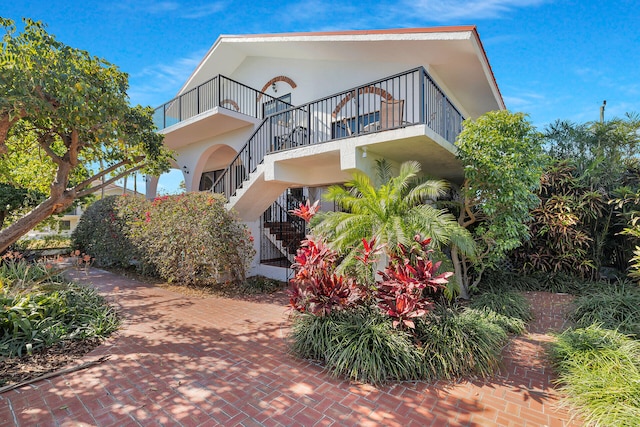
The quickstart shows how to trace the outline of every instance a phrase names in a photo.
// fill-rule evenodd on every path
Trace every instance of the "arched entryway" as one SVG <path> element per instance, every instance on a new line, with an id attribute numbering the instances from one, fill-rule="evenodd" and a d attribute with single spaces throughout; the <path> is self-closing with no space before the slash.
<path id="1" fill-rule="evenodd" d="M 226 145 L 215 145 L 205 150 L 198 160 L 195 170 L 199 177 L 198 181 L 193 181 L 193 191 L 209 191 L 220 176 L 237 155 L 236 151 L 232 148 Z"/>

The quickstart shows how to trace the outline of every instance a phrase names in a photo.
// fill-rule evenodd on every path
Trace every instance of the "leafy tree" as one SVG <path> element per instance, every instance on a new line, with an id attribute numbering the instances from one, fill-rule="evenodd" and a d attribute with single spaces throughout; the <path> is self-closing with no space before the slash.
<path id="1" fill-rule="evenodd" d="M 47 192 L 48 197 L 30 212 L 0 232 L 0 251 L 4 250 L 12 243 L 50 215 L 63 212 L 77 199 L 137 170 L 156 175 L 169 168 L 170 153 L 163 148 L 161 135 L 155 133 L 150 108 L 131 107 L 126 93 L 128 82 L 127 75 L 111 64 L 84 51 L 67 46 L 48 33 L 42 23 L 24 19 L 24 29 L 19 33 L 13 20 L 0 18 L 0 24 L 5 32 L 0 53 L 0 156 L 42 152 L 51 160 L 53 173 Z M 84 179 L 72 185 L 70 178 L 86 173 Z M 104 176 L 110 177 L 96 187 L 89 185 Z M 91 165 L 102 164 L 107 166 L 95 173 Z M 9 144 L 12 139 L 18 144 Z"/>
<path id="2" fill-rule="evenodd" d="M 497 266 L 500 261 L 504 259 L 507 252 L 519 246 L 529 235 L 527 222 L 530 217 L 530 210 L 536 207 L 539 202 L 536 193 L 545 161 L 545 157 L 542 151 L 540 135 L 522 113 L 512 113 L 508 111 L 495 111 L 484 114 L 475 120 L 466 119 L 464 128 L 457 141 L 458 155 L 464 167 L 465 178 L 460 191 L 461 200 L 458 222 L 461 226 L 471 231 L 478 247 L 477 257 L 470 258 L 455 245 L 452 249 L 452 258 L 462 298 L 468 298 L 470 289 L 478 284 L 485 269 Z"/>
<path id="3" fill-rule="evenodd" d="M 7 217 L 21 208 L 31 206 L 38 200 L 40 195 L 36 192 L 4 183 L 0 183 L 0 228 L 2 228 Z"/>
<path id="4" fill-rule="evenodd" d="M 592 278 L 596 267 L 591 255 L 594 240 L 588 223 L 602 217 L 608 206 L 601 193 L 592 191 L 575 176 L 576 169 L 567 160 L 560 160 L 552 163 L 543 173 L 539 192 L 540 204 L 531 211 L 532 218 L 529 224 L 531 238 L 523 245 L 512 252 L 512 258 L 517 268 L 525 273 L 546 272 L 544 273 L 563 273 L 584 278 Z"/>
<path id="5" fill-rule="evenodd" d="M 377 175 L 382 184 L 375 185 L 367 175 L 361 172 L 355 172 L 352 179 L 343 186 L 333 186 L 329 188 L 326 198 L 337 203 L 344 211 L 325 213 L 320 222 L 313 227 L 313 231 L 327 237 L 329 243 L 345 257 L 342 266 L 348 266 L 362 249 L 363 239 L 367 241 L 373 238 L 380 245 L 386 245 L 386 251 L 395 251 L 399 244 L 409 247 L 415 244 L 414 238 L 416 234 L 431 237 L 433 246 L 437 248 L 453 243 L 463 254 L 473 255 L 474 247 L 470 234 L 465 230 L 458 226 L 454 216 L 444 210 L 436 208 L 433 203 L 436 198 L 444 195 L 448 187 L 445 181 L 420 179 L 419 175 L 420 171 L 420 163 L 413 161 L 406 162 L 401 165 L 397 176 L 391 178 L 391 169 L 387 162 L 377 162 Z"/>
<path id="6" fill-rule="evenodd" d="M 640 115 L 628 113 L 623 119 L 617 118 L 603 122 L 589 122 L 582 124 L 577 124 L 567 121 L 556 121 L 546 129 L 544 137 L 548 153 L 553 158 L 557 160 L 570 160 L 575 168 L 577 174 L 586 186 L 595 192 L 599 189 L 610 190 L 620 185 L 627 168 L 629 160 L 634 158 L 637 154 L 640 143 Z"/>
<path id="7" fill-rule="evenodd" d="M 593 279 L 602 266 L 615 266 L 620 269 L 625 269 L 631 251 L 628 239 L 619 234 L 626 225 L 615 221 L 616 210 L 621 208 L 610 202 L 616 193 L 625 193 L 638 190 L 638 161 L 637 154 L 640 143 L 640 116 L 636 114 L 627 114 L 622 118 L 617 118 L 604 122 L 588 122 L 581 125 L 565 121 L 558 121 L 549 126 L 545 133 L 545 141 L 548 152 L 557 162 L 567 162 L 573 170 L 571 186 L 568 190 L 576 195 L 580 192 L 576 205 L 582 212 L 574 226 L 581 229 L 590 241 L 586 255 L 592 267 Z M 548 244 L 554 246 L 552 236 L 547 236 Z M 623 192 L 618 190 L 624 186 Z"/>
<path id="8" fill-rule="evenodd" d="M 619 210 L 618 214 L 627 220 L 626 225 L 620 234 L 628 236 L 630 241 L 634 246 L 632 254 L 629 258 L 629 277 L 633 280 L 640 284 L 640 185 L 634 193 L 628 188 L 622 188 L 617 191 L 618 198 L 611 201 L 616 205 Z"/>

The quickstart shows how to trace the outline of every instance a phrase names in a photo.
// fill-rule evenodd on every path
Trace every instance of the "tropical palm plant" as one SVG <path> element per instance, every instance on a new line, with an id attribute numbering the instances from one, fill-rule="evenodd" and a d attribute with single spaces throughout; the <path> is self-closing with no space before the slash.
<path id="1" fill-rule="evenodd" d="M 392 177 L 389 163 L 381 159 L 376 165 L 376 172 L 382 184 L 376 185 L 369 176 L 361 172 L 354 173 L 352 179 L 343 186 L 331 186 L 325 196 L 327 200 L 335 202 L 343 211 L 327 212 L 320 216 L 320 222 L 314 224 L 313 232 L 324 236 L 332 247 L 345 257 L 339 269 L 343 269 L 351 265 L 362 248 L 362 242 L 374 238 L 379 245 L 384 245 L 387 251 L 396 251 L 399 244 L 408 247 L 415 244 L 414 236 L 418 234 L 432 238 L 432 247 L 439 249 L 453 243 L 462 251 L 470 255 L 474 253 L 474 243 L 469 232 L 460 226 L 452 214 L 435 206 L 435 200 L 447 193 L 448 185 L 445 181 L 420 178 L 420 164 L 414 160 L 401 164 L 398 176 Z"/>

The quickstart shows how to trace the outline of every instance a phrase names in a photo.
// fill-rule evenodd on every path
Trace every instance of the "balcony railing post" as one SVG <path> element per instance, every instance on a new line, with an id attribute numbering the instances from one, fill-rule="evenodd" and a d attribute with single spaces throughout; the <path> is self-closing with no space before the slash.
<path id="1" fill-rule="evenodd" d="M 419 97 L 419 111 L 420 123 L 426 124 L 426 116 L 425 112 L 426 108 L 426 97 L 425 93 L 426 89 L 425 84 L 425 70 L 421 69 L 419 73 L 419 92 L 420 90 Z"/>
<path id="2" fill-rule="evenodd" d="M 307 134 L 306 136 L 307 140 L 305 141 L 306 145 L 311 145 L 311 130 L 312 132 L 311 125 L 311 108 L 307 106 Z"/>
<path id="3" fill-rule="evenodd" d="M 199 85 L 196 89 L 196 114 L 200 114 L 201 113 L 200 108 L 200 89 L 202 86 L 203 85 Z"/>
<path id="4" fill-rule="evenodd" d="M 217 87 L 218 97 L 216 106 L 220 107 L 222 102 L 221 85 L 221 75 L 218 75 L 217 78 Z"/>
<path id="5" fill-rule="evenodd" d="M 356 135 L 359 134 L 360 128 L 360 111 L 359 98 L 359 94 L 362 89 L 363 94 L 364 92 L 363 87 L 356 89 L 355 97 L 356 99 L 356 103 L 355 114 L 356 120 L 355 127 L 356 127 L 355 131 Z"/>

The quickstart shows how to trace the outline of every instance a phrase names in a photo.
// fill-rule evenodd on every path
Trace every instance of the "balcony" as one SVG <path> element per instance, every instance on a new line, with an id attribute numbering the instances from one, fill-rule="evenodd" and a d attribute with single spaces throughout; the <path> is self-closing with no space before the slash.
<path id="1" fill-rule="evenodd" d="M 213 191 L 224 194 L 228 198 L 234 196 L 239 188 L 246 185 L 251 173 L 256 171 L 267 155 L 274 155 L 277 163 L 291 170 L 306 171 L 307 176 L 323 168 L 334 176 L 334 183 L 340 168 L 340 156 L 335 153 L 346 147 L 348 139 L 360 138 L 357 145 L 361 149 L 371 148 L 379 155 L 401 162 L 410 159 L 420 160 L 425 170 L 448 179 L 458 179 L 462 169 L 455 159 L 455 139 L 461 131 L 464 117 L 423 68 L 415 69 L 376 81 L 300 106 L 279 111 L 267 116 L 242 149 L 213 186 Z M 325 185 L 320 181 L 312 183 L 296 181 L 296 185 Z M 316 145 L 317 149 L 307 151 L 303 148 Z M 301 149 L 289 155 L 283 153 L 294 149 Z"/>
<path id="2" fill-rule="evenodd" d="M 155 109 L 153 116 L 154 123 L 159 131 L 165 135 L 165 142 L 168 147 L 175 148 L 186 145 L 199 139 L 204 139 L 247 126 L 256 124 L 271 112 L 290 108 L 291 105 L 276 98 L 221 75 L 218 75 L 206 82 L 186 92 Z"/>

